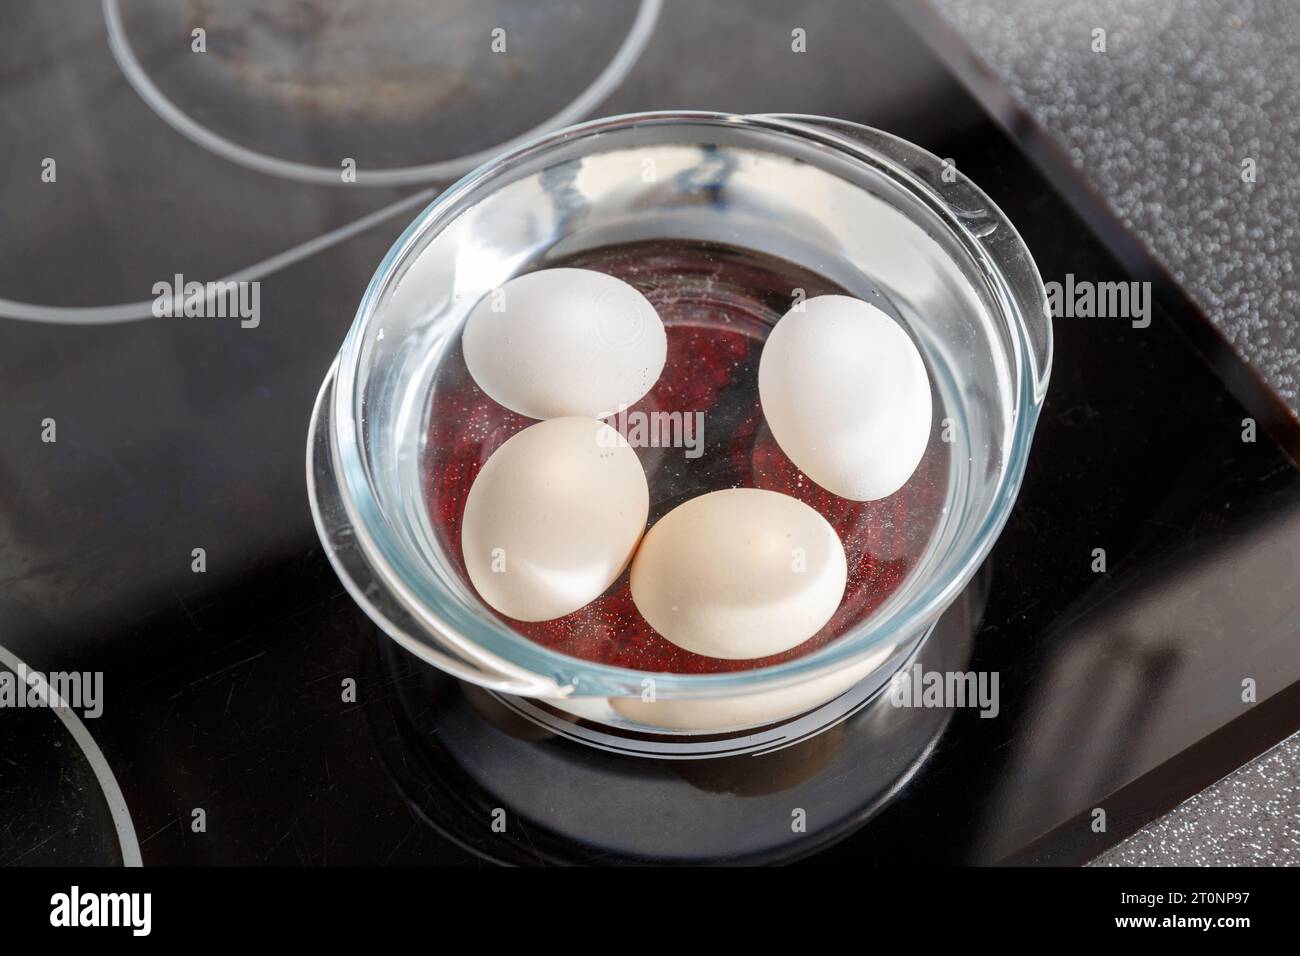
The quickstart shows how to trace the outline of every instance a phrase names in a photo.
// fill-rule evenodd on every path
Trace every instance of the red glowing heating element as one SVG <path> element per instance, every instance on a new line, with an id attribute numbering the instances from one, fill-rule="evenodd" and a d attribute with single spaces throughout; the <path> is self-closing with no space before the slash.
<path id="1" fill-rule="evenodd" d="M 662 638 L 640 615 L 632 600 L 626 571 L 605 594 L 576 612 L 552 621 L 526 623 L 496 615 L 519 633 L 545 647 L 588 661 L 651 672 L 708 673 L 753 669 L 803 656 L 834 639 L 868 616 L 907 576 L 935 529 L 945 500 L 949 446 L 933 437 L 915 473 L 898 493 L 876 502 L 853 502 L 834 495 L 811 482 L 781 451 L 764 422 L 757 389 L 758 362 L 766 332 L 789 307 L 793 289 L 803 289 L 806 296 L 849 293 L 817 276 L 783 261 L 725 247 L 692 243 L 640 243 L 609 247 L 545 265 L 599 270 L 629 281 L 649 299 L 666 325 L 668 350 L 664 371 L 652 391 L 629 411 L 703 412 L 703 454 L 691 459 L 682 448 L 637 448 L 650 487 L 650 523 L 691 497 L 724 488 L 751 487 L 782 492 L 803 501 L 825 517 L 841 537 L 849 564 L 845 597 L 829 622 L 808 641 L 779 655 L 747 660 L 724 660 L 691 653 Z M 457 345 L 441 365 L 436 379 L 426 456 L 428 513 L 436 536 L 469 584 L 460 552 L 461 516 L 473 480 L 491 452 L 532 421 L 495 403 L 474 384 Z M 943 419 L 936 397 L 935 426 Z"/>

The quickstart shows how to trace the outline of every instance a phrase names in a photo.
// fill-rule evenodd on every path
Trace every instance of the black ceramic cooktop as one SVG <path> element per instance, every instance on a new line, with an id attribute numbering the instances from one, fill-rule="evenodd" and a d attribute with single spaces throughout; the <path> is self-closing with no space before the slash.
<path id="1" fill-rule="evenodd" d="M 434 182 L 397 188 L 322 186 L 274 177 L 210 152 L 162 122 L 124 78 L 98 5 L 54 0 L 5 11 L 0 38 L 0 250 L 0 315 L 87 319 L 73 309 L 149 300 L 154 282 L 228 275 L 338 229 L 344 233 L 262 278 L 260 321 L 169 318 L 94 325 L 0 319 L 0 640 L 6 668 L 103 673 L 103 715 L 71 723 L 49 710 L 0 708 L 0 863 L 426 863 L 802 859 L 854 863 L 1083 862 L 1300 726 L 1299 483 L 1294 425 L 1169 281 L 1123 236 L 1094 234 L 1024 151 L 1033 130 L 1013 138 L 988 119 L 921 37 L 886 5 L 826 2 L 792 15 L 783 3 L 666 4 L 641 60 L 599 113 L 676 107 L 827 114 L 887 129 L 957 162 L 1017 224 L 1047 281 L 1152 281 L 1156 303 L 1146 328 L 1121 319 L 1057 318 L 1053 379 L 1017 508 L 989 560 L 921 652 L 930 669 L 998 672 L 999 715 L 869 705 L 833 730 L 771 755 L 670 763 L 608 754 L 548 736 L 482 693 L 441 677 L 380 636 L 344 592 L 321 552 L 308 511 L 302 458 L 310 406 L 372 270 Z M 223 5 L 219 24 L 207 5 L 157 1 L 130 6 L 121 23 L 143 70 L 199 123 L 260 151 L 333 168 L 341 154 L 378 167 L 430 162 L 488 146 L 557 112 L 610 57 L 633 20 L 636 4 L 564 4 L 568 23 L 489 4 L 523 50 L 510 67 L 462 52 L 481 25 L 467 4 L 446 4 L 427 40 L 446 52 L 437 69 L 369 77 L 364 64 L 403 62 L 411 32 L 431 28 L 410 3 L 378 4 L 363 24 L 326 22 L 301 4 Z M 191 28 L 208 23 L 208 52 L 191 53 Z M 806 31 L 808 54 L 791 51 L 793 28 Z M 586 40 L 576 53 L 566 39 L 580 21 Z"/>

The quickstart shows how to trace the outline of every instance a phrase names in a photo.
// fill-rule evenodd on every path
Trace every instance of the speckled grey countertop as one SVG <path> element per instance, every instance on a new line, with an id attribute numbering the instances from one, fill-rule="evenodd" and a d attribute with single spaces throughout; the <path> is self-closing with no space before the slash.
<path id="1" fill-rule="evenodd" d="M 932 0 L 933 4 L 1012 91 L 1013 96 L 1058 141 L 1131 231 L 1143 240 L 1266 382 L 1300 415 L 1300 169 L 1300 4 L 1289 0 Z M 1300 864 L 1300 735 L 1295 735 L 1095 860 L 1100 865 L 1159 865 Z"/>
<path id="2" fill-rule="evenodd" d="M 1124 866 L 1143 865 L 1300 865 L 1300 734 L 1293 736 L 1096 859 L 1092 865 Z"/>

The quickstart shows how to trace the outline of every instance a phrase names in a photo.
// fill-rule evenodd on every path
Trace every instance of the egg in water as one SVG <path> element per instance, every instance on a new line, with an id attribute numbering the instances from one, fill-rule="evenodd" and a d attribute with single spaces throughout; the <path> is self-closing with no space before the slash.
<path id="1" fill-rule="evenodd" d="M 468 317 L 463 336 L 464 360 L 476 384 L 496 402 L 529 418 L 544 419 L 567 416 L 607 417 L 637 402 L 654 386 L 666 362 L 667 342 L 663 324 L 651 303 L 635 287 L 613 276 L 586 269 L 558 268 L 533 272 L 513 278 L 479 302 Z"/>
<path id="2" fill-rule="evenodd" d="M 822 488 L 849 500 L 864 501 L 885 498 L 901 488 L 918 466 L 931 436 L 932 402 L 929 378 L 919 351 L 901 326 L 877 307 L 849 296 L 828 295 L 811 298 L 787 312 L 769 334 L 760 357 L 759 390 L 762 410 L 777 444 L 793 463 Z"/>
<path id="3" fill-rule="evenodd" d="M 634 603 L 647 622 L 667 640 L 697 654 L 726 659 L 753 659 L 779 653 L 800 645 L 823 627 L 839 606 L 848 579 L 844 547 L 832 526 L 811 507 L 792 497 L 774 491 L 742 488 L 717 491 L 688 500 L 660 519 L 646 535 L 633 561 L 630 582 Z"/>
<path id="4" fill-rule="evenodd" d="M 472 484 L 464 509 L 461 541 L 466 568 L 473 586 L 486 603 L 506 616 L 523 621 L 551 620 L 576 611 L 602 594 L 626 568 L 645 530 L 649 506 L 648 482 L 636 454 L 613 428 L 590 417 L 560 417 L 533 424 L 514 435 L 491 455 Z"/>

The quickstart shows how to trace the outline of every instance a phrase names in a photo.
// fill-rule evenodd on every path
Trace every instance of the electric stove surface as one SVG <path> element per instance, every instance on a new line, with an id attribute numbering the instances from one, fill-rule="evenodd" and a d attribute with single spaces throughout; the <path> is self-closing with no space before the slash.
<path id="1" fill-rule="evenodd" d="M 1015 222 L 1047 281 L 1152 281 L 1152 322 L 1058 317 L 1053 377 L 1017 507 L 989 559 L 919 652 L 925 669 L 997 672 L 999 712 L 894 707 L 877 698 L 828 731 L 768 754 L 665 762 L 601 751 L 537 727 L 505 702 L 422 665 L 380 634 L 344 592 L 320 548 L 307 505 L 303 454 L 311 405 L 370 275 L 392 241 L 442 181 L 343 188 L 270 175 L 203 147 L 160 119 L 127 80 L 99 5 L 55 0 L 6 11 L 1 32 L 0 154 L 0 383 L 0 649 L 6 669 L 103 672 L 103 714 L 75 721 L 51 710 L 0 708 L 0 863 L 309 864 L 788 861 L 894 863 L 1085 862 L 1299 727 L 1300 499 L 1296 425 L 1171 282 L 1125 236 L 1093 233 L 1014 141 L 990 120 L 921 37 L 886 4 L 814 4 L 792 22 L 779 3 L 666 4 L 638 64 L 597 113 L 678 107 L 824 114 L 887 129 L 957 163 Z M 634 21 L 637 4 L 567 4 L 550 20 L 508 4 L 452 4 L 431 24 L 419 3 L 377 3 L 361 22 L 329 22 L 312 3 L 223 4 L 219 23 L 203 4 L 155 0 L 123 10 L 119 25 L 144 73 L 197 123 L 248 149 L 319 168 L 420 165 L 491 147 L 563 108 L 611 58 Z M 261 264 L 260 321 L 246 328 L 235 318 L 161 318 L 95 324 L 101 306 L 148 302 L 155 282 L 228 276 Z M 519 56 L 493 61 L 486 35 L 500 22 Z M 208 53 L 190 52 L 191 27 L 208 24 Z M 815 55 L 791 53 L 792 28 L 802 28 Z M 57 181 L 41 182 L 44 159 L 57 161 Z"/>

